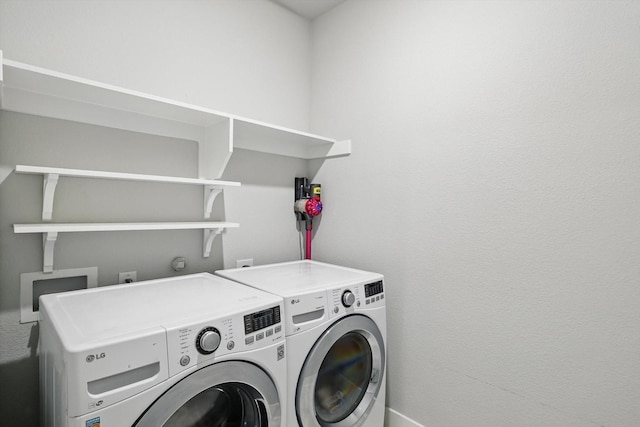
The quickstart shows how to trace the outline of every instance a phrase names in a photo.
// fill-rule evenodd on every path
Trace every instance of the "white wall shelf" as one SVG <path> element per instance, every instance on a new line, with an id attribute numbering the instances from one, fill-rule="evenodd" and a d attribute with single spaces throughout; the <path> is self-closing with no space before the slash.
<path id="1" fill-rule="evenodd" d="M 199 177 L 205 179 L 220 178 L 235 148 L 239 148 L 305 159 L 327 158 L 345 156 L 351 154 L 351 141 L 343 141 L 294 130 L 168 99 L 122 88 L 2 58 L 0 50 L 0 108 L 4 110 L 67 120 L 156 135 L 196 141 L 199 145 Z"/>
<path id="2" fill-rule="evenodd" d="M 44 249 L 44 272 L 53 272 L 53 252 L 58 233 L 106 231 L 200 229 L 204 230 L 203 254 L 209 256 L 213 239 L 226 228 L 239 227 L 236 223 L 216 222 L 180 223 L 62 224 L 46 223 L 52 219 L 56 186 L 61 176 L 204 185 L 204 218 L 210 218 L 214 200 L 223 187 L 241 185 L 237 183 L 216 180 L 222 175 L 235 148 L 311 160 L 347 156 L 351 154 L 351 141 L 342 141 L 274 125 L 78 77 L 6 59 L 0 50 L 0 109 L 15 112 L 78 122 L 155 135 L 194 141 L 198 142 L 198 179 L 18 165 L 15 172 L 42 174 L 44 182 L 42 224 L 14 224 L 14 233 L 42 233 Z"/>
<path id="3" fill-rule="evenodd" d="M 200 229 L 204 230 L 203 245 L 203 257 L 209 257 L 214 239 L 226 229 L 239 227 L 238 223 L 206 221 L 208 222 L 173 222 L 151 223 L 66 223 L 14 224 L 14 230 L 15 234 L 34 233 L 43 233 L 43 272 L 48 273 L 53 271 L 54 248 L 59 233 L 78 232 L 121 231 L 146 231 L 169 230 Z M 51 221 L 53 214 L 53 205 L 56 187 L 61 176 L 72 177 L 135 181 L 162 183 L 172 183 L 204 186 L 204 218 L 209 218 L 211 214 L 214 200 L 224 187 L 241 186 L 238 182 L 165 176 L 73 169 L 22 165 L 16 165 L 15 169 L 16 173 L 43 175 L 43 204 L 42 217 L 43 221 Z"/>
<path id="4" fill-rule="evenodd" d="M 72 177 L 136 181 L 162 183 L 172 183 L 192 185 L 201 185 L 205 187 L 204 218 L 210 218 L 214 200 L 224 187 L 236 187 L 242 185 L 238 182 L 178 177 L 100 171 L 21 165 L 16 165 L 15 170 L 16 173 L 35 174 L 43 175 L 44 179 L 43 194 L 43 204 L 42 217 L 43 221 L 51 221 L 53 214 L 53 206 L 55 194 L 55 190 L 61 176 Z"/>
<path id="5" fill-rule="evenodd" d="M 43 272 L 53 272 L 53 262 L 54 248 L 59 233 L 87 232 L 118 231 L 148 231 L 171 230 L 184 230 L 199 229 L 204 230 L 203 249 L 203 257 L 209 257 L 214 239 L 226 229 L 239 227 L 238 223 L 205 221 L 206 222 L 158 222 L 136 223 L 47 223 L 25 224 L 14 224 L 14 230 L 15 234 L 38 233 L 43 233 Z"/>
<path id="6" fill-rule="evenodd" d="M 14 224 L 14 231 L 16 234 L 33 233 L 42 233 L 57 232 L 61 233 L 72 232 L 90 232 L 113 231 L 143 231 L 166 230 L 205 229 L 216 229 L 237 228 L 240 224 L 229 222 L 204 221 L 200 222 L 151 222 L 129 223 L 44 223 L 22 224 Z"/>

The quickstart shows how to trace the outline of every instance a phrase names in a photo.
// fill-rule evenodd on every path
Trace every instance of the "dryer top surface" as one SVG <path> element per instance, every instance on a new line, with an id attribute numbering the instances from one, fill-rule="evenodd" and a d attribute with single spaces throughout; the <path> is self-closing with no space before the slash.
<path id="1" fill-rule="evenodd" d="M 355 284 L 381 280 L 384 278 L 381 274 L 308 260 L 276 264 L 217 271 L 216 274 L 284 297 L 290 297 L 304 293 L 335 288 Z"/>

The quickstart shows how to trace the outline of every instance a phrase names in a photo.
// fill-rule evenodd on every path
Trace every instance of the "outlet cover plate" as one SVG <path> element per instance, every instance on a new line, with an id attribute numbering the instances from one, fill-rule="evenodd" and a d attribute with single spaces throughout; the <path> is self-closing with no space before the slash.
<path id="1" fill-rule="evenodd" d="M 236 268 L 249 267 L 253 266 L 253 260 L 251 257 L 250 259 L 246 259 L 236 260 Z"/>

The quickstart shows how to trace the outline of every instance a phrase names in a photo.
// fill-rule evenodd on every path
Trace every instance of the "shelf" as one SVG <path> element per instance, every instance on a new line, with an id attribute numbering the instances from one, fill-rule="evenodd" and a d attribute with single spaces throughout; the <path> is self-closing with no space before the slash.
<path id="1" fill-rule="evenodd" d="M 244 149 L 306 159 L 327 158 L 345 156 L 351 154 L 351 142 L 337 140 L 290 129 L 168 99 L 78 77 L 2 58 L 0 50 L 0 108 L 9 111 L 67 120 L 156 135 L 196 141 L 199 145 L 199 177 L 207 179 L 220 178 L 235 148 Z"/>
<path id="2" fill-rule="evenodd" d="M 8 111 L 59 119 L 154 135 L 198 142 L 198 178 L 188 178 L 17 165 L 16 173 L 41 174 L 44 182 L 42 218 L 45 224 L 14 224 L 14 233 L 39 233 L 43 235 L 44 257 L 44 272 L 53 272 L 53 255 L 58 233 L 80 232 L 200 229 L 204 232 L 203 252 L 205 257 L 209 257 L 213 239 L 225 229 L 239 227 L 236 223 L 218 222 L 58 224 L 45 222 L 51 221 L 56 187 L 61 176 L 200 185 L 204 186 L 204 218 L 210 217 L 214 200 L 224 187 L 241 185 L 235 182 L 219 181 L 233 153 L 236 148 L 309 160 L 348 156 L 351 152 L 351 141 L 341 141 L 266 123 L 78 77 L 6 59 L 0 50 L 0 109 Z"/>
<path id="3" fill-rule="evenodd" d="M 136 223 L 45 223 L 23 224 L 14 224 L 14 231 L 16 234 L 57 232 L 61 233 L 72 232 L 90 232 L 113 231 L 143 231 L 166 230 L 205 229 L 218 229 L 235 228 L 239 227 L 239 223 L 223 222 L 205 221 L 203 222 L 158 222 Z"/>
<path id="4" fill-rule="evenodd" d="M 44 175 L 43 206 L 42 217 L 43 221 L 48 221 L 52 219 L 55 190 L 60 176 L 103 179 L 136 181 L 162 183 L 172 183 L 194 185 L 203 185 L 205 189 L 204 214 L 204 218 L 210 218 L 214 200 L 224 187 L 236 187 L 242 185 L 238 182 L 178 177 L 139 174 L 72 169 L 22 165 L 16 165 L 15 169 L 16 173 L 33 174 Z"/>
<path id="5" fill-rule="evenodd" d="M 239 182 L 192 178 L 140 174 L 100 171 L 59 168 L 21 165 L 17 165 L 15 169 L 16 173 L 35 174 L 57 174 L 63 176 L 89 178 L 153 182 L 199 185 L 207 185 L 224 187 L 227 186 L 241 186 Z"/>
<path id="6" fill-rule="evenodd" d="M 14 224 L 14 234 L 43 233 L 43 247 L 44 251 L 43 264 L 43 272 L 53 272 L 53 257 L 55 244 L 59 233 L 117 231 L 147 231 L 170 230 L 184 230 L 199 229 L 204 230 L 203 257 L 209 257 L 214 239 L 226 229 L 239 227 L 238 223 L 204 221 L 206 222 L 173 222 L 129 223 L 47 223 L 25 224 Z"/>
<path id="7" fill-rule="evenodd" d="M 351 140 L 340 141 L 276 126 L 247 119 L 235 118 L 233 122 L 234 142 L 237 148 L 304 159 L 308 160 L 322 158 L 329 158 L 347 156 L 351 153 Z"/>

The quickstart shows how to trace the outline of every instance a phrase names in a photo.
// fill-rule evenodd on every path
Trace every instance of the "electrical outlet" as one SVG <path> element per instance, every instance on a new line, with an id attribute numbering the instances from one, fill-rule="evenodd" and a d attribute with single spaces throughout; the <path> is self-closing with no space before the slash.
<path id="1" fill-rule="evenodd" d="M 253 266 L 253 259 L 251 258 L 252 259 L 247 259 L 237 260 L 236 263 L 236 268 L 249 267 Z"/>
<path id="2" fill-rule="evenodd" d="M 120 272 L 118 275 L 118 282 L 119 284 L 135 282 L 137 279 L 137 273 L 136 271 L 132 271 L 130 272 Z"/>

